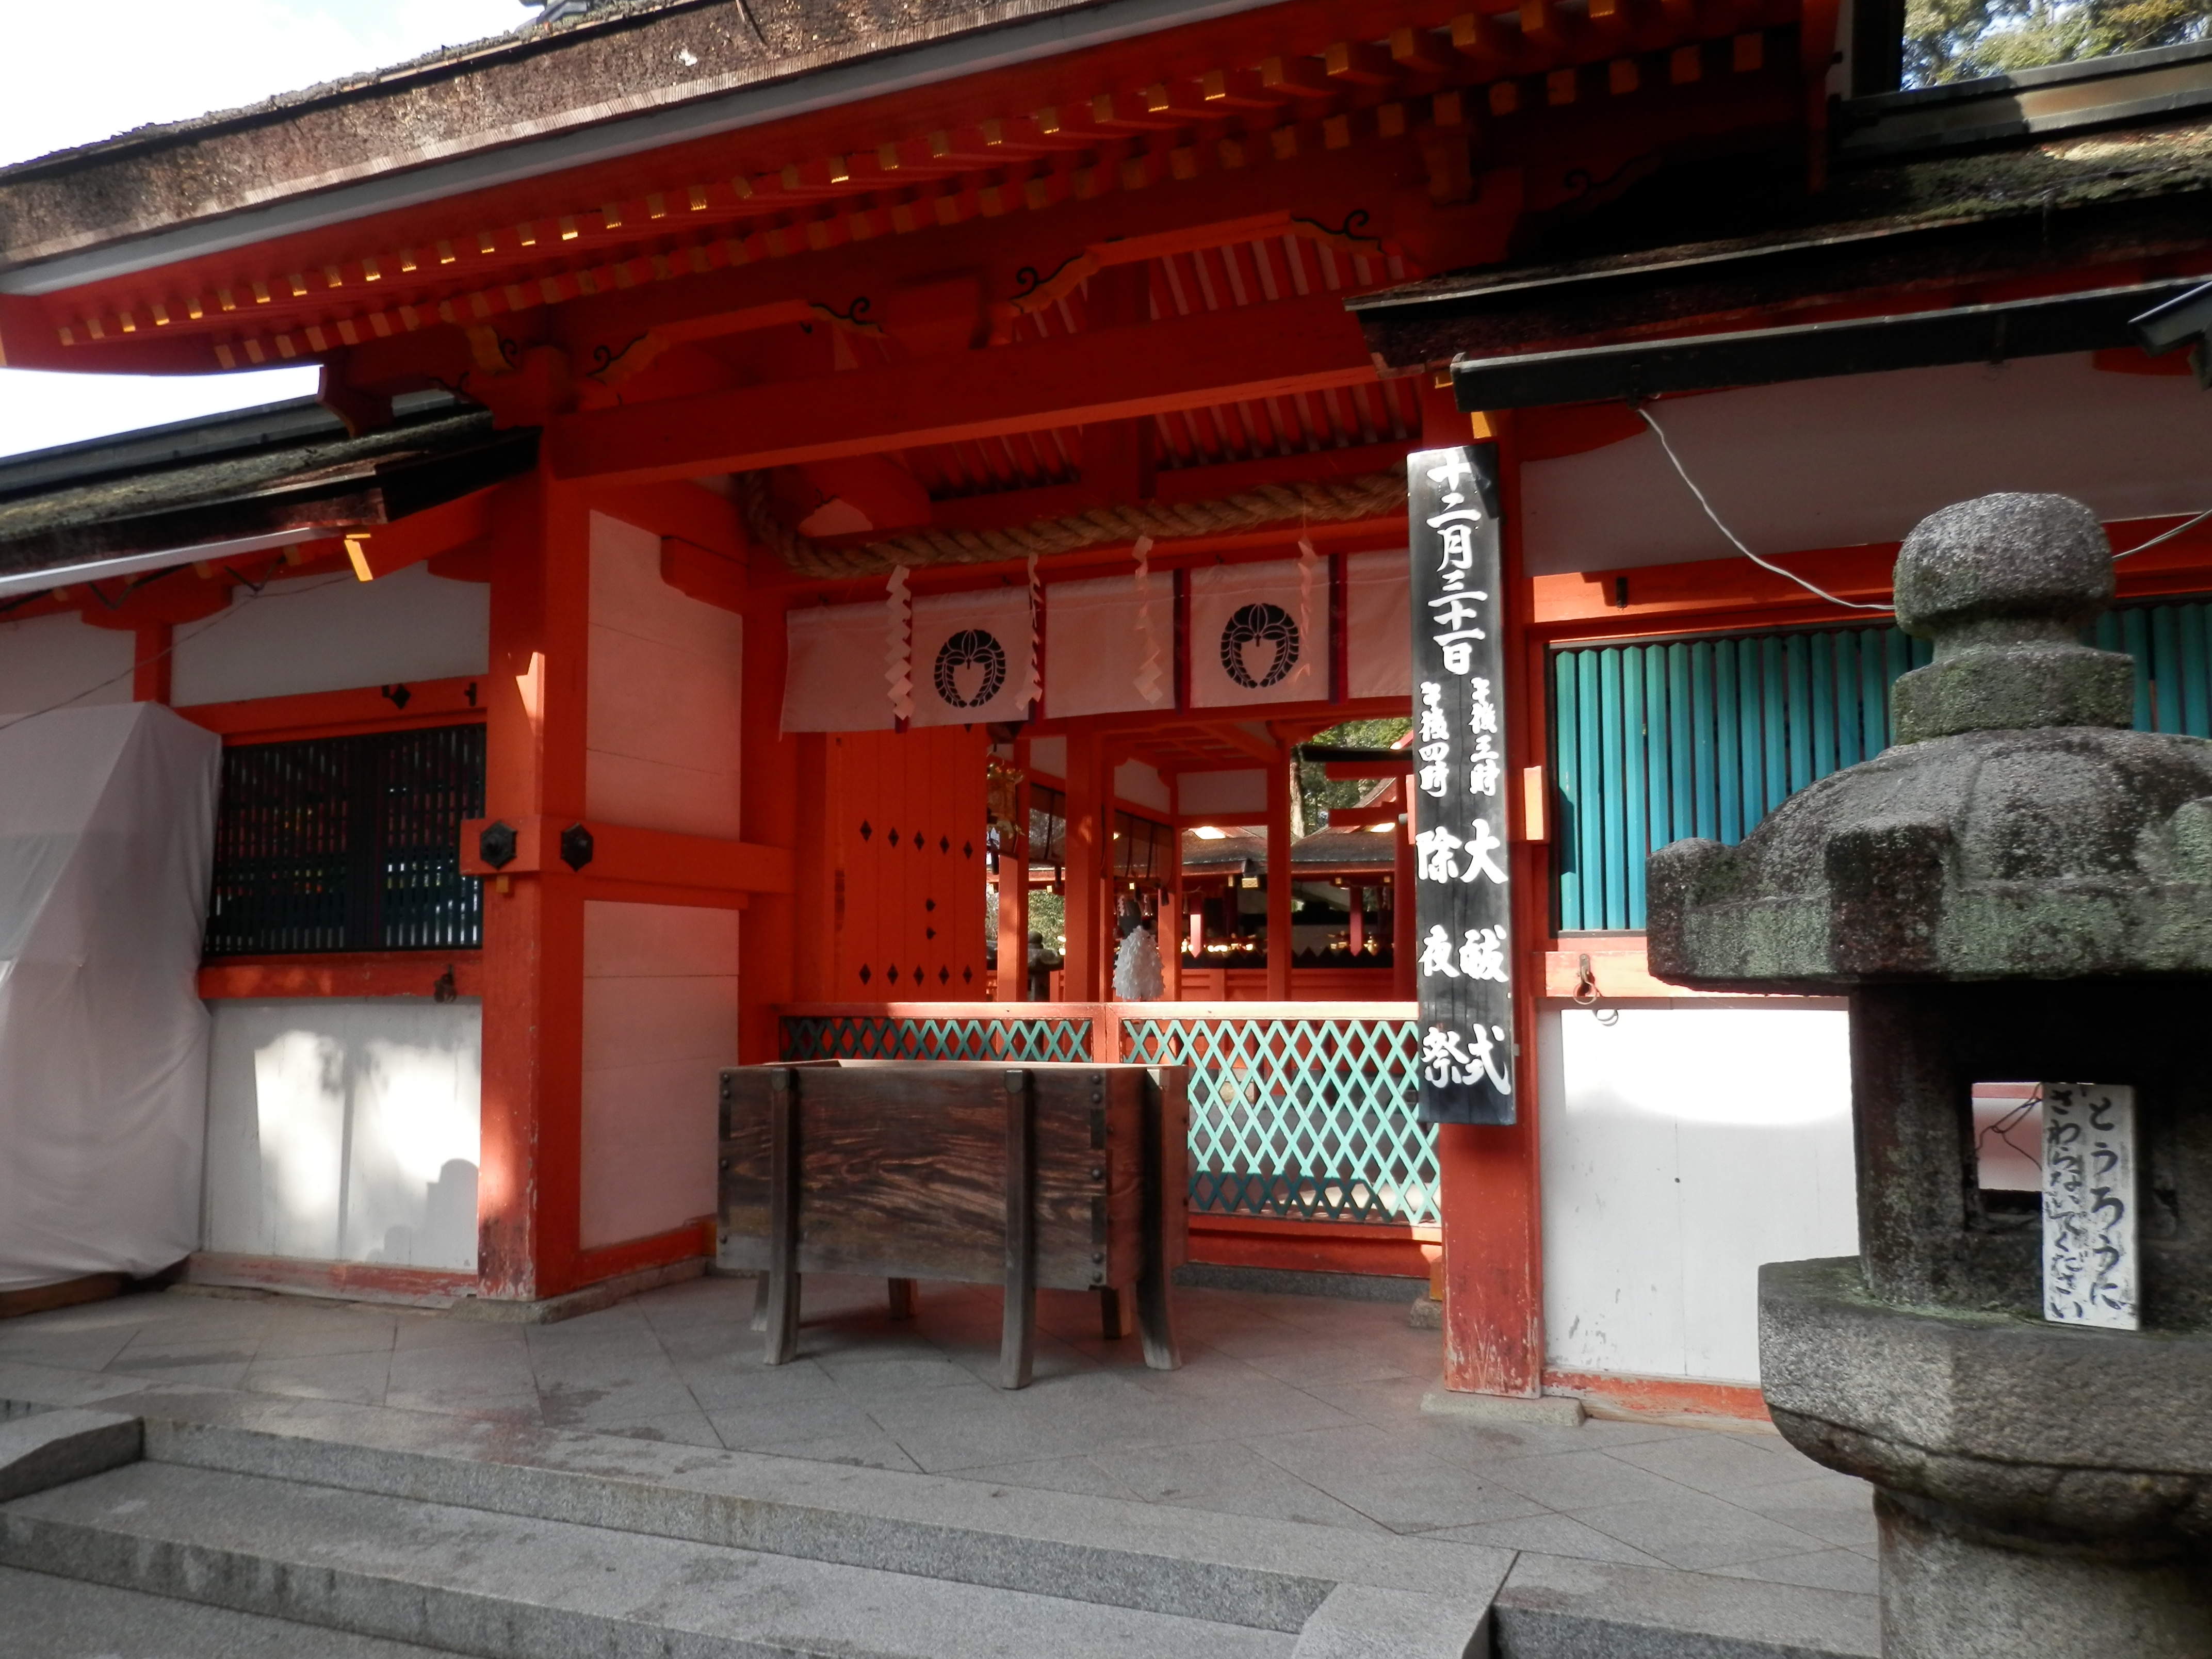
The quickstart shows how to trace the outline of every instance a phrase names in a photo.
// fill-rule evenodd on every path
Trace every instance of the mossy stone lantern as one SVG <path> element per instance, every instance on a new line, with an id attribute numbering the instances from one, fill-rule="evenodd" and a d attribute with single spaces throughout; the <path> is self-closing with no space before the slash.
<path id="1" fill-rule="evenodd" d="M 1899 624 L 1935 644 L 1934 660 L 1895 684 L 1893 748 L 1793 795 L 1736 848 L 1685 840 L 1653 854 L 1649 867 L 1650 965 L 1660 978 L 1702 989 L 1848 997 L 1861 1247 L 1858 1258 L 1769 1265 L 1760 1280 L 1762 1388 L 1777 1426 L 1807 1455 L 1878 1487 L 1885 1653 L 1891 1659 L 2204 1659 L 2212 1655 L 2212 740 L 2130 730 L 2136 692 L 2130 659 L 2079 642 L 2114 592 L 2112 556 L 2095 516 L 2063 496 L 2000 494 L 1940 510 L 1913 531 L 1895 566 Z M 1990 1185 L 1978 1159 L 1974 1085 L 2040 1084 L 2041 1194 Z"/>

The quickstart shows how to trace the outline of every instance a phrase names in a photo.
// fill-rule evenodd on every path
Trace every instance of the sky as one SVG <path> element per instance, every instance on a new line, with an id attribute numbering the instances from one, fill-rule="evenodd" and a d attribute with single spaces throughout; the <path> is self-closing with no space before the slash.
<path id="1" fill-rule="evenodd" d="M 216 5 L 179 5 L 177 0 L 73 0 L 68 4 L 0 0 L 0 33 L 13 73 L 0 106 L 0 166 L 155 124 L 230 108 L 348 74 L 401 62 L 427 51 L 510 30 L 536 15 L 520 0 L 220 0 Z M 0 369 L 0 456 L 312 393 L 316 373 L 310 368 L 199 378 L 75 375 Z"/>

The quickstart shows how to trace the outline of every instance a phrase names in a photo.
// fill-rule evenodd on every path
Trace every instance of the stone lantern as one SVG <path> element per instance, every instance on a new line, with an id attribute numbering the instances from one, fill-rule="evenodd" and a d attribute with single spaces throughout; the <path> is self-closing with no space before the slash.
<path id="1" fill-rule="evenodd" d="M 1848 997 L 1861 1244 L 1859 1257 L 1768 1265 L 1759 1281 L 1762 1388 L 1777 1427 L 1808 1455 L 1875 1485 L 1887 1659 L 2204 1659 L 2212 1655 L 2212 741 L 2134 731 L 2131 660 L 2079 642 L 2114 590 L 2103 532 L 2085 507 L 2058 495 L 1996 495 L 1942 509 L 1913 531 L 1894 570 L 1899 624 L 1935 644 L 1934 659 L 1893 686 L 1894 747 L 1792 796 L 1736 848 L 1685 840 L 1650 858 L 1650 960 L 1658 977 L 1705 989 Z M 1997 1190 L 1979 1175 L 1973 1085 L 2041 1084 L 2042 1194 Z"/>

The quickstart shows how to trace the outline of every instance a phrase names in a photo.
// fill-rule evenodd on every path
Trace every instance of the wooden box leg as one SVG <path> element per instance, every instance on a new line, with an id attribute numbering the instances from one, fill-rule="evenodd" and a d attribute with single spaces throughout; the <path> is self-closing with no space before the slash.
<path id="1" fill-rule="evenodd" d="M 1035 1321 L 1035 1192 L 1034 1092 L 1030 1072 L 1011 1069 L 1006 1074 L 1005 1298 L 1000 1386 L 1010 1389 L 1025 1388 L 1032 1379 Z"/>
<path id="2" fill-rule="evenodd" d="M 765 1363 L 775 1366 L 787 1363 L 795 1356 L 799 1293 L 798 1269 L 799 1145 L 798 1075 L 787 1067 L 770 1078 L 770 1266 L 766 1279 Z"/>
<path id="3" fill-rule="evenodd" d="M 1174 1317 L 1172 1275 L 1177 1251 L 1171 1247 L 1186 1200 L 1187 1110 L 1180 1072 L 1171 1067 L 1153 1071 L 1145 1092 L 1146 1107 L 1143 1207 L 1144 1270 L 1136 1287 L 1137 1316 L 1144 1358 L 1149 1369 L 1178 1370 L 1182 1364 Z"/>
<path id="4" fill-rule="evenodd" d="M 891 1278 L 887 1280 L 889 1310 L 889 1317 L 894 1321 L 908 1321 L 915 1317 L 916 1300 L 916 1281 L 910 1278 Z"/>
<path id="5" fill-rule="evenodd" d="M 756 1277 L 756 1293 L 749 1328 L 754 1333 L 765 1333 L 769 1328 L 769 1291 L 770 1274 L 764 1270 Z"/>
<path id="6" fill-rule="evenodd" d="M 1146 1364 L 1152 1369 L 1166 1370 L 1179 1369 L 1182 1364 L 1175 1323 L 1170 1274 L 1155 1261 L 1148 1262 L 1146 1272 L 1137 1286 L 1138 1322 Z"/>
<path id="7" fill-rule="evenodd" d="M 1097 1291 L 1103 1339 L 1109 1341 L 1120 1340 L 1130 1335 L 1133 1328 L 1132 1317 L 1132 1297 L 1118 1288 L 1107 1286 Z"/>

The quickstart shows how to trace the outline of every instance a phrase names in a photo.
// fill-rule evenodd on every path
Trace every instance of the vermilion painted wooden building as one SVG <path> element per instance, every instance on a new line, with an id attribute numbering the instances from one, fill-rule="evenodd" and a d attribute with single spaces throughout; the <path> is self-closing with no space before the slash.
<path id="1" fill-rule="evenodd" d="M 711 1257 L 715 1069 L 817 1051 L 1192 1060 L 1194 1257 L 1222 1267 L 1436 1279 L 1452 1388 L 1526 1396 L 1547 1386 L 1727 1407 L 1746 1397 L 1751 1267 L 1850 1243 L 1838 1012 L 1675 999 L 1640 969 L 1639 850 L 1705 820 L 1727 833 L 1869 742 L 1892 648 L 1719 543 L 1624 397 L 1800 374 L 1588 385 L 1561 368 L 1485 398 L 1450 364 L 1724 331 L 1786 302 L 1796 321 L 1955 299 L 2002 275 L 1963 254 L 1939 272 L 1820 265 L 1805 247 L 1875 240 L 1826 233 L 1818 204 L 1902 178 L 1958 100 L 1885 117 L 1934 131 L 1854 160 L 1834 6 L 1784 0 L 1453 6 L 1094 4 L 906 8 L 633 0 L 379 76 L 0 172 L 0 353 L 14 367 L 181 374 L 319 362 L 320 402 L 0 466 L 0 708 L 134 696 L 222 737 L 224 796 L 200 996 L 212 1011 L 201 1227 L 189 1272 L 211 1279 L 527 1305 Z M 1176 970 L 1195 899 L 1218 937 L 1297 935 L 1291 829 L 1291 748 L 1350 718 L 1407 714 L 1406 455 L 1474 441 L 1498 447 L 1516 673 L 1506 730 L 1522 1068 L 1518 1125 L 1425 1132 L 1410 1119 L 1412 981 L 1404 805 L 1387 794 L 1333 830 L 1389 849 L 1335 872 L 1395 950 L 1335 963 Z M 2201 405 L 2106 329 L 2005 373 L 1923 367 L 1662 403 L 1666 426 L 1742 535 L 1870 604 L 1910 515 L 2002 477 L 2025 430 L 2093 408 L 2050 443 L 2110 520 L 2202 506 Z M 2039 293 L 2166 279 L 2212 262 L 2179 235 L 2094 246 L 2021 279 Z M 1165 921 L 1168 1000 L 1111 1001 L 1116 913 L 1130 900 Z M 1066 906 L 1059 1001 L 1021 1006 L 1024 894 L 1052 885 Z M 1753 269 L 1717 300 L 1663 250 L 1701 240 L 1713 259 L 1760 236 L 1797 251 L 1787 293 Z M 1178 848 L 1193 828 L 1261 831 L 1265 857 L 1187 883 Z M 2202 153 L 2185 134 L 2145 161 L 2139 215 L 2175 214 Z M 2166 592 L 2203 587 L 2203 544 L 2178 539 L 2144 581 Z M 2057 167 L 2030 127 L 1975 137 Z M 1938 217 L 1968 244 L 2005 212 Z"/>

